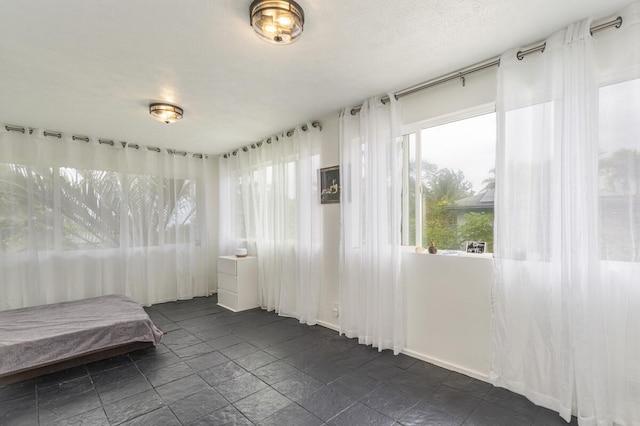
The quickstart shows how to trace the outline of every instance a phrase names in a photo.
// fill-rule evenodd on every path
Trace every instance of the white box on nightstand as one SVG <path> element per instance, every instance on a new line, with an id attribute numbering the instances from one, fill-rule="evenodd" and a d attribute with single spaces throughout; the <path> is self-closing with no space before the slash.
<path id="1" fill-rule="evenodd" d="M 226 308 L 235 312 L 254 308 L 259 306 L 258 297 L 258 257 L 250 256 L 240 258 L 235 256 L 219 256 L 218 261 L 218 305 Z"/>

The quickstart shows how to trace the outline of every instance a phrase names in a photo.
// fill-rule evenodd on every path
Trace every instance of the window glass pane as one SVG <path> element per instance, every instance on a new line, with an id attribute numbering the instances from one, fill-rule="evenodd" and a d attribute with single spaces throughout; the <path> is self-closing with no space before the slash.
<path id="1" fill-rule="evenodd" d="M 403 223 L 406 228 L 402 230 L 404 244 L 412 246 L 416 245 L 416 193 L 417 185 L 420 185 L 420 180 L 416 178 L 416 134 L 413 133 L 408 135 L 404 136 L 404 142 L 403 146 L 405 151 L 405 168 L 403 190 Z"/>
<path id="2" fill-rule="evenodd" d="M 243 183 L 242 174 L 239 173 L 236 177 L 235 190 L 235 201 L 232 205 L 238 206 L 234 213 L 235 220 L 233 221 L 235 224 L 235 231 L 233 235 L 237 235 L 238 237 L 243 243 L 248 244 L 247 237 L 248 239 L 246 224 L 247 226 L 243 208 L 240 206 L 243 206 L 242 181 Z"/>
<path id="3" fill-rule="evenodd" d="M 120 231 L 121 205 L 123 197 L 120 173 L 91 170 L 79 170 L 71 168 L 59 168 L 61 200 L 60 198 L 62 248 L 68 250 L 99 248 L 116 248 L 120 246 Z"/>
<path id="4" fill-rule="evenodd" d="M 549 261 L 557 255 L 554 240 L 558 232 L 554 218 L 562 200 L 562 192 L 556 183 L 560 177 L 560 170 L 555 151 L 561 140 L 561 126 L 557 125 L 562 109 L 558 101 L 550 101 L 507 111 L 504 117 L 504 132 L 505 144 L 502 148 L 504 157 L 503 173 L 508 178 L 500 182 L 501 194 L 508 194 L 508 198 L 502 202 L 500 213 L 509 220 L 500 221 L 500 232 L 504 238 L 500 240 L 501 257 L 520 260 Z"/>
<path id="5" fill-rule="evenodd" d="M 28 247 L 39 250 L 54 249 L 54 193 L 53 168 L 37 167 L 0 163 L 0 251 L 7 252 L 25 251 Z"/>
<path id="6" fill-rule="evenodd" d="M 193 240 L 198 231 L 198 227 L 196 201 L 197 197 L 196 188 L 196 182 L 188 179 L 168 179 L 163 179 L 165 195 L 161 216 L 158 221 L 158 228 L 164 223 L 164 230 L 165 238 L 164 243 L 175 243 L 188 242 Z M 167 220 L 163 219 L 168 216 Z"/>
<path id="7" fill-rule="evenodd" d="M 636 79 L 600 88 L 600 98 L 599 179 L 600 223 L 600 254 L 602 259 L 638 262 L 640 259 L 640 79 Z"/>
<path id="8" fill-rule="evenodd" d="M 142 247 L 160 244 L 159 237 L 160 220 L 162 220 L 164 204 L 163 200 L 164 196 L 169 196 L 168 188 L 163 185 L 163 179 L 146 175 L 126 175 L 123 184 L 126 197 L 125 206 L 127 239 L 123 244 L 129 247 Z M 166 202 L 171 202 L 170 197 Z"/>
<path id="9" fill-rule="evenodd" d="M 495 112 L 425 129 L 421 133 L 421 162 L 423 190 L 422 196 L 423 212 L 423 242 L 425 246 L 432 240 L 439 249 L 456 250 L 465 250 L 467 241 L 485 242 L 487 246 L 485 252 L 493 251 L 493 216 L 495 179 L 494 175 L 496 135 L 496 119 Z"/>

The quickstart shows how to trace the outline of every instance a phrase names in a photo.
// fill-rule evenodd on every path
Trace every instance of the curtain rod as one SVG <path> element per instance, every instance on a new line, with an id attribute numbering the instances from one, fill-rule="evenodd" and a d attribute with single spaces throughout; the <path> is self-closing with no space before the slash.
<path id="1" fill-rule="evenodd" d="M 254 149 L 258 148 L 262 146 L 262 142 L 257 142 L 250 145 L 239 148 L 229 153 L 222 154 L 223 158 L 229 158 L 232 156 L 236 156 L 239 151 L 247 152 L 249 148 Z M 321 125 L 318 121 L 314 121 L 310 124 L 315 128 L 319 128 L 319 130 L 323 130 Z M 292 136 L 295 130 L 296 129 L 290 129 L 281 133 L 283 133 L 288 137 Z M 301 127 L 304 132 L 308 130 L 307 124 L 303 124 Z M 267 144 L 272 143 L 272 136 L 265 140 Z M 279 139 L 277 135 L 276 134 L 275 139 L 277 142 Z"/>
<path id="2" fill-rule="evenodd" d="M 103 144 L 112 146 L 116 146 L 116 144 L 120 144 L 124 149 L 124 147 L 136 149 L 140 149 L 141 145 L 122 141 L 117 143 L 112 140 L 106 139 L 98 139 L 98 144 L 103 145 Z M 173 149 L 166 149 L 167 153 L 174 155 L 185 156 L 190 155 L 195 158 L 208 158 L 207 154 L 199 153 L 190 153 L 185 151 L 181 151 Z M 29 134 L 33 134 L 34 129 L 20 126 L 5 125 L 4 127 L 6 131 L 13 131 L 23 133 L 23 134 L 28 130 Z M 42 134 L 46 137 L 54 137 L 60 139 L 62 138 L 63 133 L 44 130 Z M 90 143 L 90 138 L 86 136 L 72 135 L 72 141 L 82 141 L 86 143 Z M 146 146 L 147 150 L 161 153 L 162 149 L 158 147 Z"/>
<path id="3" fill-rule="evenodd" d="M 397 101 L 403 97 L 453 80 L 460 79 L 464 87 L 465 83 L 465 76 L 480 71 L 500 65 L 500 57 L 495 57 L 461 69 L 410 87 L 397 92 L 393 95 Z M 621 16 L 616 17 L 618 18 L 591 27 L 590 31 L 592 35 L 603 30 L 613 27 L 620 28 L 623 21 Z M 521 60 L 528 55 L 537 52 L 544 52 L 546 45 L 544 41 L 526 50 L 518 51 L 516 55 L 517 59 Z M 351 109 L 351 115 L 355 115 L 362 109 L 361 105 Z M 389 96 L 385 96 L 380 100 L 384 105 L 390 100 Z"/>

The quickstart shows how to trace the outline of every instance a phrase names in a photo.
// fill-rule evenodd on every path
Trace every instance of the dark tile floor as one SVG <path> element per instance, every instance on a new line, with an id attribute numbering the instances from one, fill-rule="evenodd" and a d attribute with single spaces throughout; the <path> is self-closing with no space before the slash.
<path id="1" fill-rule="evenodd" d="M 232 313 L 217 306 L 215 296 L 156 305 L 148 309 L 149 315 L 166 334 L 158 347 L 63 371 L 36 379 L 0 388 L 0 425 L 300 425 L 305 426 L 324 425 L 509 425 L 565 425 L 556 413 L 536 406 L 521 396 L 468 377 L 403 355 L 395 356 L 387 350 L 381 353 L 323 327 L 302 325 L 295 320 L 259 310 Z"/>

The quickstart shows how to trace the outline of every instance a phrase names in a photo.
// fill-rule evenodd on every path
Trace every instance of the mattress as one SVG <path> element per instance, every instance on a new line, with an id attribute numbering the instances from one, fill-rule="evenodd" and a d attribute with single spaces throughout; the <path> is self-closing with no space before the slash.
<path id="1" fill-rule="evenodd" d="M 163 333 L 153 323 L 141 305 L 128 297 L 120 295 L 105 296 L 69 302 L 45 305 L 0 312 L 0 377 L 10 374 L 113 348 L 135 342 L 146 342 L 159 343 Z"/>

